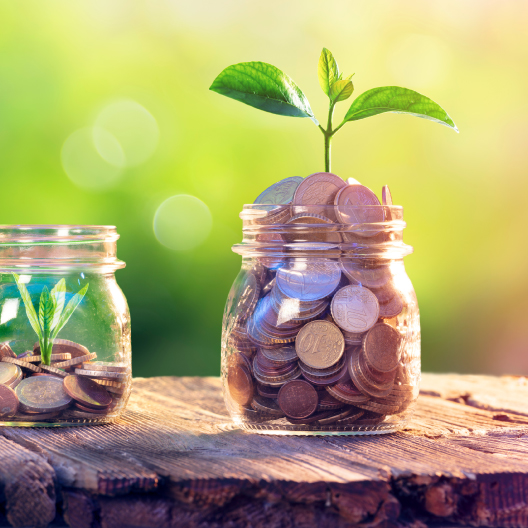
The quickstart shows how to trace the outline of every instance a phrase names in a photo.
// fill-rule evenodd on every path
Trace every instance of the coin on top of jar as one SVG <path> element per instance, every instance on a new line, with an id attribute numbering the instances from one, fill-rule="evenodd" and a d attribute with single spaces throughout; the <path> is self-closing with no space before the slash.
<path id="1" fill-rule="evenodd" d="M 295 346 L 296 351 L 301 361 L 310 367 L 321 369 L 329 368 L 338 362 L 343 355 L 345 342 L 342 334 L 337 326 L 327 321 L 321 320 L 310 322 L 304 326 L 296 337 Z"/>
<path id="2" fill-rule="evenodd" d="M 334 174 L 326 172 L 319 172 L 307 176 L 298 187 L 293 198 L 294 214 L 295 212 L 295 206 L 312 206 L 319 205 L 323 207 L 310 207 L 310 212 L 327 216 L 332 220 L 336 220 L 334 210 L 328 206 L 334 205 L 335 197 L 339 190 L 347 186 L 343 179 Z"/>
<path id="3" fill-rule="evenodd" d="M 286 178 L 275 183 L 266 189 L 255 199 L 254 204 L 276 204 L 285 205 L 292 202 L 295 191 L 303 180 L 303 178 L 299 176 L 295 176 Z"/>
<path id="4" fill-rule="evenodd" d="M 331 313 L 337 325 L 347 332 L 360 333 L 367 331 L 375 324 L 379 316 L 379 304 L 375 295 L 369 290 L 360 286 L 345 286 L 339 290 L 334 296 L 331 303 Z"/>
<path id="5" fill-rule="evenodd" d="M 383 222 L 384 216 L 382 208 L 374 208 L 370 206 L 380 206 L 380 203 L 374 192 L 362 185 L 348 185 L 339 191 L 335 197 L 336 212 L 338 220 L 343 223 L 352 224 L 357 224 L 379 222 Z"/>

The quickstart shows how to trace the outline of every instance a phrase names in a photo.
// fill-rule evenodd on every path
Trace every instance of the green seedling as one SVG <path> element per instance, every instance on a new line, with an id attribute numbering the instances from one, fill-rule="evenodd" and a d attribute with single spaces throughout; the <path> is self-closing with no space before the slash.
<path id="1" fill-rule="evenodd" d="M 72 297 L 65 307 L 66 284 L 64 277 L 59 281 L 50 292 L 46 286 L 43 289 L 40 297 L 38 317 L 25 284 L 22 282 L 17 274 L 13 273 L 17 286 L 25 306 L 26 313 L 30 323 L 38 338 L 41 352 L 42 364 L 49 365 L 52 352 L 53 343 L 59 332 L 66 324 L 76 309 L 83 299 L 88 289 L 89 284 L 87 284 L 76 294 Z"/>
<path id="2" fill-rule="evenodd" d="M 363 119 L 387 112 L 403 113 L 427 119 L 447 126 L 458 132 L 456 125 L 446 111 L 429 98 L 415 91 L 405 88 L 393 86 L 378 87 L 368 90 L 355 99 L 339 125 L 333 129 L 333 112 L 337 103 L 347 100 L 353 94 L 354 86 L 351 79 L 353 74 L 344 78 L 331 52 L 324 47 L 319 60 L 318 69 L 318 78 L 322 89 L 329 99 L 329 109 L 326 129 L 320 125 L 313 113 L 307 98 L 302 91 L 291 78 L 275 66 L 262 62 L 245 62 L 229 66 L 220 73 L 211 86 L 211 90 L 264 111 L 280 115 L 295 117 L 308 117 L 318 126 L 324 136 L 325 171 L 329 172 L 331 167 L 330 155 L 331 139 L 346 123 Z"/>

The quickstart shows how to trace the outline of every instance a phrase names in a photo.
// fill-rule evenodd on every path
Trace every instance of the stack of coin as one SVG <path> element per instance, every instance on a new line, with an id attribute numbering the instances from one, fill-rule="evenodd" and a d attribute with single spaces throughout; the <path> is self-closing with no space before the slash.
<path id="1" fill-rule="evenodd" d="M 96 361 L 98 354 L 89 352 L 85 346 L 67 340 L 56 340 L 53 346 L 50 365 L 42 364 L 39 344 L 35 345 L 32 352 L 28 351 L 17 356 L 7 342 L 0 345 L 0 419 L 24 422 L 41 422 L 74 418 L 93 419 L 110 414 L 124 402 L 124 397 L 131 378 L 131 369 L 126 363 Z M 70 375 L 75 371 L 76 375 Z"/>
<path id="2" fill-rule="evenodd" d="M 354 180 L 347 183 L 331 173 L 317 173 L 304 179 L 296 177 L 280 181 L 262 193 L 255 202 L 259 207 L 250 223 L 256 226 L 254 233 L 263 233 L 262 244 L 281 244 L 281 258 L 256 257 L 252 269 L 246 269 L 234 285 L 238 291 L 228 304 L 228 332 L 226 338 L 228 360 L 225 364 L 227 393 L 242 411 L 263 420 L 287 421 L 292 424 L 331 427 L 370 426 L 380 424 L 388 416 L 404 412 L 417 396 L 417 375 L 410 372 L 405 353 L 406 320 L 401 315 L 408 305 L 409 297 L 401 292 L 407 288 L 404 273 L 387 258 L 367 256 L 328 257 L 327 248 L 353 242 L 360 248 L 368 239 L 377 243 L 393 240 L 392 234 L 375 225 L 392 220 L 392 200 L 388 186 L 383 189 L 383 207 L 370 207 L 381 205 L 374 193 Z M 285 246 L 289 249 L 323 249 L 324 258 L 284 256 Z"/>

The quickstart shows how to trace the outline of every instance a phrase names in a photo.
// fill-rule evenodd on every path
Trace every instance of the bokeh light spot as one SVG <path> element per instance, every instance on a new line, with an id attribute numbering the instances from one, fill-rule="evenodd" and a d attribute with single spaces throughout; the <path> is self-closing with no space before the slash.
<path id="1" fill-rule="evenodd" d="M 96 119 L 95 126 L 106 131 L 116 138 L 123 151 L 126 166 L 130 167 L 138 165 L 149 159 L 156 149 L 159 139 L 159 129 L 155 118 L 140 104 L 132 100 L 122 100 L 111 104 L 104 108 Z M 100 155 L 109 163 L 114 164 L 116 157 L 116 152 L 108 144 L 101 140 L 100 134 L 95 134 L 94 139 L 96 147 Z"/>
<path id="2" fill-rule="evenodd" d="M 157 239 L 161 244 L 173 250 L 188 250 L 196 247 L 203 243 L 210 233 L 212 226 L 212 217 L 207 205 L 194 196 L 182 194 L 173 196 L 164 201 L 158 208 L 154 216 L 154 232 Z"/>
<path id="3" fill-rule="evenodd" d="M 73 132 L 64 142 L 61 153 L 61 158 L 63 167 L 70 180 L 79 187 L 90 190 L 102 190 L 113 186 L 120 177 L 122 170 L 121 166 L 110 164 L 101 157 L 94 144 L 94 130 L 90 126 Z M 119 151 L 120 147 L 115 137 L 103 130 L 98 130 L 97 135 L 107 151 L 112 153 L 111 159 L 116 163 L 119 158 Z"/>

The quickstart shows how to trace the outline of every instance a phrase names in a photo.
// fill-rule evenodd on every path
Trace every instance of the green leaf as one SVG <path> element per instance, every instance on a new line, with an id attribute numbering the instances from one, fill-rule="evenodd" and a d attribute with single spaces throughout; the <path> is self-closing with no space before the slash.
<path id="1" fill-rule="evenodd" d="M 39 322 L 42 332 L 43 336 L 48 336 L 50 332 L 51 323 L 53 319 L 54 309 L 54 301 L 49 292 L 48 288 L 45 286 L 42 291 L 40 299 L 39 310 Z"/>
<path id="2" fill-rule="evenodd" d="M 456 125 L 446 111 L 442 109 L 439 105 L 427 97 L 409 89 L 392 86 L 375 88 L 367 91 L 362 94 L 354 100 L 342 123 L 359 120 L 383 113 L 387 112 L 404 113 L 431 120 L 452 128 L 458 132 Z"/>
<path id="3" fill-rule="evenodd" d="M 42 334 L 37 315 L 32 303 L 31 298 L 27 289 L 24 283 L 20 282 L 19 276 L 17 274 L 13 273 L 20 294 L 25 306 L 27 316 L 30 323 L 33 329 L 40 338 Z"/>
<path id="4" fill-rule="evenodd" d="M 309 103 L 305 95 L 292 79 L 279 69 L 269 64 L 261 62 L 246 62 L 229 66 L 220 73 L 211 86 L 210 90 L 239 101 L 264 111 L 280 115 L 295 117 L 309 117 L 318 126 L 318 122 L 312 111 Z"/>
<path id="5" fill-rule="evenodd" d="M 65 278 L 62 278 L 54 287 L 51 291 L 50 294 L 54 301 L 54 306 L 55 306 L 53 318 L 51 325 L 52 330 L 56 327 L 58 323 L 64 307 L 66 288 Z"/>
<path id="6" fill-rule="evenodd" d="M 329 96 L 332 102 L 338 102 L 343 101 L 349 98 L 352 94 L 354 90 L 353 83 L 349 80 L 345 79 L 334 82 L 331 87 Z"/>
<path id="7" fill-rule="evenodd" d="M 318 77 L 321 88 L 326 95 L 330 97 L 330 91 L 331 87 L 339 78 L 339 71 L 337 63 L 331 52 L 327 49 L 323 47 L 318 64 Z"/>
<path id="8" fill-rule="evenodd" d="M 51 340 L 55 339 L 59 332 L 65 325 L 68 321 L 71 316 L 83 299 L 88 289 L 89 284 L 86 284 L 79 292 L 72 297 L 66 306 L 59 319 L 58 323 L 52 331 Z"/>

